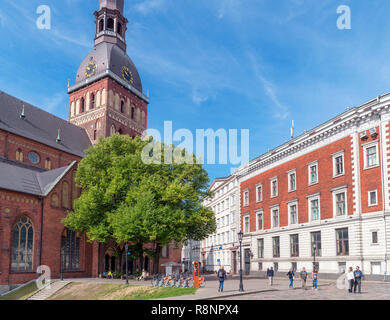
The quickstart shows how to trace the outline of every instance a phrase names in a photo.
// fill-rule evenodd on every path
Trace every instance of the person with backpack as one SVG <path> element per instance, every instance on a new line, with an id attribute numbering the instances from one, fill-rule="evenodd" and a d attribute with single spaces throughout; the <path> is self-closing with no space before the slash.
<path id="1" fill-rule="evenodd" d="M 314 290 L 318 291 L 318 271 L 315 269 L 314 268 L 312 275 L 313 283 L 312 290 Z"/>
<path id="2" fill-rule="evenodd" d="M 358 293 L 361 294 L 361 283 L 363 276 L 363 274 L 359 267 L 360 266 L 357 266 L 355 271 L 354 272 L 354 293 L 356 293 L 356 289 L 358 288 Z"/>
<path id="3" fill-rule="evenodd" d="M 273 285 L 273 281 L 274 273 L 273 267 L 269 267 L 271 268 L 267 269 L 267 276 L 269 281 L 269 285 L 271 286 Z"/>
<path id="4" fill-rule="evenodd" d="M 305 267 L 303 267 L 301 273 L 300 271 L 300 276 L 302 283 L 302 289 L 306 290 L 307 289 L 306 286 L 307 277 L 308 275 L 306 271 Z"/>
<path id="5" fill-rule="evenodd" d="M 294 289 L 293 283 L 294 279 L 294 274 L 295 276 L 293 269 L 290 269 L 288 273 L 286 274 L 288 277 L 290 281 L 289 288 Z"/>
<path id="6" fill-rule="evenodd" d="M 219 281 L 219 285 L 218 292 L 223 292 L 224 282 L 225 281 L 227 277 L 226 275 L 226 271 L 224 270 L 224 266 L 220 266 L 220 268 L 217 273 L 217 278 Z"/>

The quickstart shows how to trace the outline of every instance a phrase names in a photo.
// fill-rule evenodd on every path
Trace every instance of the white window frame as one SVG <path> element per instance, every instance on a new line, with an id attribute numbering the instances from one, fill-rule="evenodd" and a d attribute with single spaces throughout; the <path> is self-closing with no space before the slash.
<path id="1" fill-rule="evenodd" d="M 292 192 L 297 190 L 297 178 L 296 169 L 294 169 L 289 171 L 288 172 L 288 192 Z M 291 189 L 291 176 L 294 175 L 295 177 L 295 188 L 293 189 Z"/>
<path id="2" fill-rule="evenodd" d="M 345 151 L 343 150 L 344 151 L 340 151 L 332 155 L 333 169 L 333 178 L 338 177 L 345 175 Z M 338 174 L 336 172 L 336 159 L 341 156 L 342 158 L 343 165 L 343 169 L 342 173 Z"/>
<path id="3" fill-rule="evenodd" d="M 319 169 L 318 162 L 319 161 L 314 161 L 316 162 L 309 163 L 308 166 L 308 185 L 314 185 L 319 183 L 319 174 L 318 167 Z M 311 178 L 311 169 L 312 167 L 316 167 L 317 177 L 317 181 L 313 182 Z"/>
<path id="4" fill-rule="evenodd" d="M 271 215 L 270 214 L 271 218 L 271 227 L 274 229 L 280 228 L 280 207 L 281 206 L 278 205 L 270 207 Z M 273 214 L 276 209 L 278 212 L 278 224 L 276 227 L 274 224 L 274 216 Z"/>
<path id="5" fill-rule="evenodd" d="M 336 218 L 347 218 L 348 216 L 348 194 L 347 190 L 348 190 L 347 186 L 343 186 L 341 187 L 335 188 L 330 191 L 332 191 L 333 205 L 333 217 Z M 345 214 L 343 215 L 337 215 L 337 195 L 343 193 L 345 194 Z"/>
<path id="6" fill-rule="evenodd" d="M 299 224 L 298 211 L 298 201 L 296 200 L 292 201 L 287 202 L 288 208 L 288 224 L 291 225 L 297 225 Z M 291 218 L 291 208 L 292 206 L 296 206 L 296 223 L 292 223 Z M 279 223 L 280 225 L 280 220 Z"/>
<path id="7" fill-rule="evenodd" d="M 378 190 L 376 189 L 377 190 L 372 190 L 368 191 L 368 207 L 378 206 Z M 375 192 L 376 197 L 376 201 L 375 203 L 371 203 L 371 198 L 370 194 L 373 192 Z"/>
<path id="8" fill-rule="evenodd" d="M 256 230 L 259 231 L 264 230 L 264 216 L 263 212 L 265 211 L 262 210 L 260 210 L 256 212 Z M 259 226 L 258 221 L 258 216 L 261 215 L 262 215 L 262 227 L 260 230 Z"/>
<path id="9" fill-rule="evenodd" d="M 249 198 L 249 189 L 245 189 L 244 191 L 243 189 L 243 205 L 244 207 L 249 206 L 250 199 Z M 247 203 L 246 200 L 246 196 L 245 196 L 247 193 Z"/>
<path id="10" fill-rule="evenodd" d="M 319 223 L 321 220 L 321 209 L 320 202 L 321 204 L 320 197 L 320 193 L 316 194 L 307 196 L 308 204 L 308 209 L 309 217 L 308 221 L 311 222 L 315 222 Z M 317 200 L 318 202 L 318 213 L 319 219 L 315 220 L 313 220 L 312 211 L 312 201 L 314 201 Z"/>
<path id="11" fill-rule="evenodd" d="M 262 183 L 258 184 L 256 186 L 256 202 L 259 203 L 257 202 L 262 202 L 263 200 L 263 188 Z M 258 188 L 261 188 L 260 196 L 260 200 L 259 197 Z"/>
<path id="12" fill-rule="evenodd" d="M 378 141 L 372 141 L 374 142 L 367 143 L 363 145 L 362 144 L 363 150 L 363 151 L 364 157 L 363 155 L 364 161 L 364 170 L 379 167 L 379 150 Z M 367 150 L 372 147 L 376 147 L 376 164 L 369 166 L 368 167 Z"/>
<path id="13" fill-rule="evenodd" d="M 244 234 L 246 234 L 250 233 L 250 214 L 248 213 L 244 215 L 243 216 L 243 230 Z M 248 219 L 248 232 L 246 229 L 246 219 Z"/>
<path id="14" fill-rule="evenodd" d="M 271 198 L 274 198 L 278 196 L 278 178 L 276 177 L 272 178 L 270 180 L 270 190 Z M 273 194 L 273 182 L 276 182 L 276 195 Z"/>

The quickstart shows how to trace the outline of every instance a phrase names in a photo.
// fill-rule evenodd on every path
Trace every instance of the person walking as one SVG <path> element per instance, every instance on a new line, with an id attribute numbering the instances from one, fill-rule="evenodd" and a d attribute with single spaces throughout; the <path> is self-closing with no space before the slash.
<path id="1" fill-rule="evenodd" d="M 357 266 L 355 271 L 354 272 L 354 293 L 356 293 L 356 289 L 358 288 L 358 293 L 361 294 L 361 283 L 363 276 L 363 274 L 359 267 L 360 266 Z"/>
<path id="2" fill-rule="evenodd" d="M 306 271 L 305 267 L 303 267 L 301 273 L 300 271 L 300 276 L 302 283 L 302 289 L 306 290 L 307 288 L 306 289 L 306 284 L 308 273 Z"/>
<path id="3" fill-rule="evenodd" d="M 294 289 L 293 283 L 294 281 L 294 274 L 295 276 L 293 269 L 290 269 L 288 273 L 286 274 L 288 277 L 290 282 L 289 287 L 289 288 Z"/>
<path id="4" fill-rule="evenodd" d="M 226 271 L 224 270 L 224 266 L 220 266 L 220 268 L 217 273 L 217 278 L 219 281 L 219 285 L 218 292 L 223 292 L 224 282 L 226 279 Z"/>
<path id="5" fill-rule="evenodd" d="M 269 285 L 272 286 L 273 284 L 274 272 L 273 267 L 271 267 L 267 269 L 267 276 L 269 281 Z"/>
<path id="6" fill-rule="evenodd" d="M 314 269 L 312 274 L 313 284 L 312 289 L 317 291 L 318 289 L 318 271 L 315 269 Z"/>
<path id="7" fill-rule="evenodd" d="M 355 280 L 353 279 L 355 278 L 354 275 L 353 268 L 351 267 L 349 267 L 349 269 L 346 276 L 347 276 L 348 284 L 348 292 L 351 293 L 352 293 L 352 291 L 354 284 Z"/>

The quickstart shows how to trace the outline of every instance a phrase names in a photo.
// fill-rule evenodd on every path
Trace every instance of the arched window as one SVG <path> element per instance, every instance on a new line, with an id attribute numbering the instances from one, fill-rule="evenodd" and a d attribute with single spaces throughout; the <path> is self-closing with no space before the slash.
<path id="1" fill-rule="evenodd" d="M 73 170 L 72 175 L 72 201 L 76 200 L 78 198 L 79 192 L 79 188 L 77 187 L 76 178 L 76 170 Z"/>
<path id="2" fill-rule="evenodd" d="M 133 106 L 131 109 L 131 119 L 133 119 L 134 121 L 135 110 Z"/>
<path id="3" fill-rule="evenodd" d="M 52 166 L 51 161 L 49 158 L 46 158 L 45 163 L 45 169 L 50 170 L 51 170 Z"/>
<path id="4" fill-rule="evenodd" d="M 95 106 L 95 97 L 94 93 L 91 93 L 90 100 L 90 109 L 93 109 Z"/>
<path id="5" fill-rule="evenodd" d="M 103 31 L 104 27 L 104 19 L 101 19 L 99 22 L 99 32 Z"/>
<path id="6" fill-rule="evenodd" d="M 120 35 L 122 35 L 122 27 L 121 23 L 118 22 L 117 25 L 117 33 Z"/>
<path id="7" fill-rule="evenodd" d="M 59 205 L 59 199 L 57 194 L 53 194 L 51 198 L 51 206 L 54 207 L 58 207 Z"/>
<path id="8" fill-rule="evenodd" d="M 34 239 L 34 231 L 33 226 L 31 220 L 26 217 L 22 217 L 15 225 L 13 229 L 12 242 L 12 258 L 11 267 L 12 271 L 20 272 L 33 270 L 33 261 Z"/>
<path id="9" fill-rule="evenodd" d="M 118 132 L 121 136 L 123 134 L 123 130 L 120 128 L 118 131 Z"/>
<path id="10" fill-rule="evenodd" d="M 107 29 L 113 31 L 114 27 L 114 20 L 111 18 L 110 17 L 107 21 Z"/>
<path id="11" fill-rule="evenodd" d="M 62 184 L 62 207 L 67 208 L 69 208 L 69 185 L 65 180 Z"/>
<path id="12" fill-rule="evenodd" d="M 75 232 L 67 229 L 65 229 L 62 235 L 61 240 L 61 258 L 62 270 L 67 271 L 76 271 L 80 269 L 80 239 Z"/>
<path id="13" fill-rule="evenodd" d="M 16 152 L 16 161 L 24 162 L 23 161 L 23 153 L 21 149 L 17 149 Z"/>
<path id="14" fill-rule="evenodd" d="M 83 96 L 80 101 L 80 112 L 84 112 L 85 108 L 85 101 Z"/>
<path id="15" fill-rule="evenodd" d="M 111 125 L 110 132 L 111 136 L 116 133 L 116 129 L 114 125 Z"/>
<path id="16" fill-rule="evenodd" d="M 122 113 L 124 113 L 124 104 L 125 104 L 123 100 L 121 100 L 120 111 Z"/>

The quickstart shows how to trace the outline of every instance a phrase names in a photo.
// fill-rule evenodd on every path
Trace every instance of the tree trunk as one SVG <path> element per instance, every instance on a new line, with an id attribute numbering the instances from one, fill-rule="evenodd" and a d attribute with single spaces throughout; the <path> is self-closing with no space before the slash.
<path id="1" fill-rule="evenodd" d="M 159 260 L 161 252 L 161 245 L 160 247 L 157 243 L 155 247 L 155 251 L 154 268 L 154 272 L 155 274 L 159 273 Z"/>
<path id="2" fill-rule="evenodd" d="M 144 244 L 140 243 L 136 246 L 138 246 L 139 262 L 139 269 L 138 271 L 142 273 L 142 272 L 144 268 L 144 264 L 143 249 L 143 245 Z"/>

